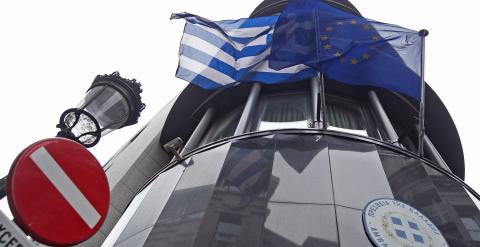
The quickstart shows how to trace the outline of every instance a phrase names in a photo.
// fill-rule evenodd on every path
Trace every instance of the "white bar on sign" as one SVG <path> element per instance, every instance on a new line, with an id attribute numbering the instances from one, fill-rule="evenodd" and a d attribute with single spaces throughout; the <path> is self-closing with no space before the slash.
<path id="1" fill-rule="evenodd" d="M 29 156 L 59 192 L 79 215 L 86 224 L 92 229 L 97 224 L 101 217 L 101 216 L 94 207 L 83 194 L 44 147 L 40 147 Z"/>

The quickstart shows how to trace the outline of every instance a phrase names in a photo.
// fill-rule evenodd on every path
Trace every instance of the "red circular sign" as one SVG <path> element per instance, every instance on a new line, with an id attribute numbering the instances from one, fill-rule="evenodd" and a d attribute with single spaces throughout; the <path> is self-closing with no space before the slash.
<path id="1" fill-rule="evenodd" d="M 61 138 L 52 138 L 37 142 L 29 146 L 18 155 L 11 168 L 7 180 L 7 192 L 8 202 L 15 221 L 22 229 L 34 239 L 47 245 L 71 245 L 79 243 L 91 237 L 100 227 L 105 219 L 109 204 L 109 188 L 106 176 L 100 164 L 90 152 L 80 144 L 70 140 Z"/>

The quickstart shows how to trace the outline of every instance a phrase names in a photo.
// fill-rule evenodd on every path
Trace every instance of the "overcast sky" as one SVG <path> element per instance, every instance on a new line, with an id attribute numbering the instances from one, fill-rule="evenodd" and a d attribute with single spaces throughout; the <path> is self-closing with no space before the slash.
<path id="1" fill-rule="evenodd" d="M 143 84 L 143 100 L 147 106 L 137 125 L 113 132 L 103 138 L 98 145 L 90 149 L 102 164 L 160 109 L 188 84 L 174 77 L 178 59 L 178 47 L 184 24 L 183 20 L 169 20 L 170 13 L 187 11 L 214 20 L 246 18 L 261 1 L 257 0 L 232 1 L 228 0 L 125 1 L 117 0 L 113 1 L 87 0 L 78 1 L 56 0 L 16 0 L 12 1 L 0 1 L 0 74 L 1 86 L 0 109 L 1 115 L 0 128 L 4 137 L 0 154 L 0 176 L 6 175 L 11 164 L 19 152 L 30 144 L 38 140 L 55 136 L 59 116 L 65 109 L 76 106 L 97 74 L 111 73 L 118 70 L 123 77 L 135 78 Z M 472 1 L 462 0 L 454 1 L 419 1 L 351 0 L 366 18 L 395 24 L 415 30 L 426 29 L 430 31 L 426 44 L 426 80 L 441 98 L 455 121 L 463 145 L 466 167 L 466 182 L 480 192 L 480 171 L 477 153 L 478 128 L 477 91 L 480 51 L 476 45 L 480 39 L 477 16 L 478 9 L 473 6 Z"/>

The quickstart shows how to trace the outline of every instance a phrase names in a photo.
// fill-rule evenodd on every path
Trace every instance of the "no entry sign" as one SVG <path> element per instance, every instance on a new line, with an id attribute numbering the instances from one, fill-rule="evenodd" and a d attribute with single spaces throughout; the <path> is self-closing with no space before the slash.
<path id="1" fill-rule="evenodd" d="M 51 245 L 71 245 L 82 242 L 92 236 L 100 227 L 105 219 L 109 203 L 109 191 L 108 182 L 101 166 L 94 156 L 83 146 L 71 140 L 60 138 L 51 138 L 34 143 L 21 152 L 14 162 L 9 173 L 7 183 L 7 197 L 15 222 L 28 234 L 34 239 L 40 242 Z"/>

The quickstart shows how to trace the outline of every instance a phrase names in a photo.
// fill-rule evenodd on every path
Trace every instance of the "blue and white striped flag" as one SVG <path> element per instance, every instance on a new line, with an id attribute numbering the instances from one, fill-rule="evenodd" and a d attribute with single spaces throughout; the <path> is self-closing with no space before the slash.
<path id="1" fill-rule="evenodd" d="M 270 69 L 268 60 L 271 48 L 272 36 L 278 16 L 271 16 L 255 18 L 246 18 L 237 20 L 213 21 L 188 13 L 172 14 L 171 19 L 183 18 L 187 20 L 180 46 L 178 66 L 176 76 L 206 89 L 213 89 L 237 82 L 253 81 L 268 84 L 275 84 L 314 77 L 317 73 L 312 69 L 303 65 L 298 65 L 278 70 Z"/>

